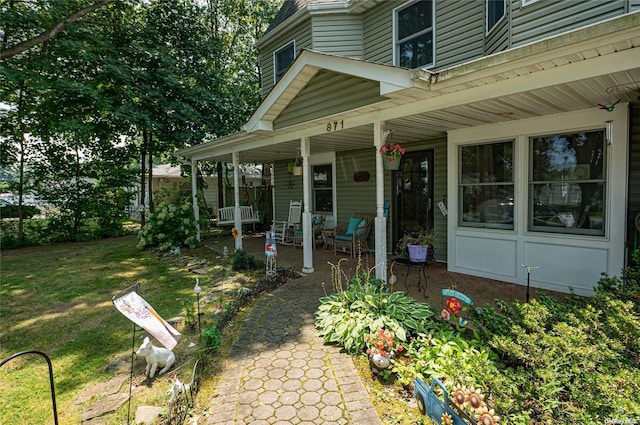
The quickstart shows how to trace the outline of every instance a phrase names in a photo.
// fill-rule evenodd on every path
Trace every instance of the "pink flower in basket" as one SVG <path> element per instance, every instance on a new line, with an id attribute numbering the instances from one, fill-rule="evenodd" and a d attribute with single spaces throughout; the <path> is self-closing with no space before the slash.
<path id="1" fill-rule="evenodd" d="M 390 163 L 393 163 L 396 159 L 400 157 L 405 153 L 405 149 L 399 144 L 386 143 L 380 148 L 380 152 L 385 155 L 388 159 Z"/>

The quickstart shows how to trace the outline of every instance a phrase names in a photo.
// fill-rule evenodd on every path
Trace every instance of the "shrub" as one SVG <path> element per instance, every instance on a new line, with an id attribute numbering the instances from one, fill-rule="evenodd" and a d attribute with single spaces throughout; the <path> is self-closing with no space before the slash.
<path id="1" fill-rule="evenodd" d="M 202 331 L 201 335 L 204 342 L 206 348 L 213 349 L 217 349 L 221 344 L 221 335 L 220 331 L 217 326 L 213 325 Z"/>
<path id="2" fill-rule="evenodd" d="M 560 424 L 593 423 L 607 419 L 623 420 L 637 418 L 640 413 L 640 377 L 638 373 L 640 345 L 640 312 L 637 305 L 630 300 L 636 292 L 637 282 L 633 280 L 638 268 L 630 268 L 623 272 L 622 278 L 602 278 L 595 297 L 587 298 L 570 296 L 561 301 L 543 294 L 527 304 L 499 302 L 499 310 L 484 308 L 481 314 L 473 315 L 477 325 L 482 329 L 489 345 L 500 355 L 499 372 L 487 378 L 486 385 L 492 389 L 498 411 L 511 413 L 524 412 L 540 422 Z"/>
<path id="3" fill-rule="evenodd" d="M 365 345 L 365 336 L 375 332 L 379 329 L 386 329 L 394 332 L 395 336 L 399 341 L 407 342 L 411 334 L 416 334 L 424 331 L 433 324 L 431 319 L 434 314 L 430 307 L 426 304 L 418 303 L 401 292 L 397 292 L 390 294 L 386 291 L 386 286 L 379 280 L 366 274 L 358 273 L 351 280 L 346 290 L 342 290 L 320 299 L 320 305 L 315 314 L 315 326 L 325 341 L 339 344 L 349 353 L 361 352 Z M 339 282 L 334 282 L 336 288 L 341 288 Z M 334 279 L 341 274 L 334 272 Z"/>
<path id="4" fill-rule="evenodd" d="M 237 249 L 234 253 L 232 260 L 232 266 L 233 270 L 237 271 L 242 270 L 254 270 L 256 267 L 256 261 L 254 257 L 249 253 L 241 249 Z"/>
<path id="5" fill-rule="evenodd" d="M 152 247 L 157 247 L 162 251 L 166 251 L 174 247 L 180 247 L 185 246 L 191 248 L 195 248 L 198 244 L 196 236 L 196 224 L 192 214 L 192 207 L 184 198 L 180 203 L 176 204 L 161 202 L 158 204 L 154 212 L 150 214 L 147 222 L 138 234 L 139 248 Z"/>

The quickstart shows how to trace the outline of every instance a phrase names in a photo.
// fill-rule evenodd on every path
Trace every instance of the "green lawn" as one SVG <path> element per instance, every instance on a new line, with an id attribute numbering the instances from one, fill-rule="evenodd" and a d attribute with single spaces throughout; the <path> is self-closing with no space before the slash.
<path id="1" fill-rule="evenodd" d="M 114 359 L 130 360 L 132 323 L 114 308 L 111 299 L 117 292 L 137 282 L 141 284 L 141 295 L 166 319 L 179 315 L 182 309 L 180 300 L 193 300 L 194 278 L 188 271 L 169 261 L 160 261 L 157 253 L 136 249 L 136 237 L 131 236 L 88 243 L 74 243 L 27 248 L 2 252 L 0 267 L 0 360 L 23 350 L 41 350 L 52 359 L 60 424 L 79 424 L 84 405 L 73 405 L 83 388 L 108 380 L 114 375 L 105 370 Z M 25 356 L 7 363 L 0 371 L 0 423 L 7 425 L 53 423 L 47 370 L 45 360 L 37 356 Z M 164 398 L 168 379 L 154 380 L 154 390 L 146 388 L 135 394 L 132 401 L 132 413 L 137 404 L 149 403 L 158 397 Z M 136 364 L 140 369 L 134 380 L 142 381 L 144 360 L 136 358 Z M 124 423 L 127 415 L 124 411 L 114 423 Z M 176 368 L 186 361 L 177 354 Z M 186 331 L 184 337 L 194 339 L 195 332 Z"/>

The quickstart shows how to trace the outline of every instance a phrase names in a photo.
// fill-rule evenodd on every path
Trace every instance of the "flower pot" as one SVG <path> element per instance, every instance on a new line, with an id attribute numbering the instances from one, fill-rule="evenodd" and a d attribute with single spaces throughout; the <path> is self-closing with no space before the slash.
<path id="1" fill-rule="evenodd" d="M 401 156 L 400 156 L 396 158 L 391 158 L 385 155 L 383 155 L 383 163 L 385 170 L 397 170 L 400 168 Z"/>
<path id="2" fill-rule="evenodd" d="M 296 176 L 300 176 L 304 173 L 303 172 L 302 166 L 294 166 L 292 170 L 292 174 Z"/>
<path id="3" fill-rule="evenodd" d="M 418 262 L 418 263 L 426 261 L 428 249 L 429 245 L 416 245 L 408 244 L 407 247 L 410 262 Z"/>

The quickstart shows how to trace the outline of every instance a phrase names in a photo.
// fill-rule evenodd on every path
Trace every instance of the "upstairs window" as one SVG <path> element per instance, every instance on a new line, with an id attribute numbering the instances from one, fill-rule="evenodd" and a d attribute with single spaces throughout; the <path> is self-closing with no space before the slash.
<path id="1" fill-rule="evenodd" d="M 487 28 L 487 33 L 489 33 L 498 23 L 506 14 L 506 0 L 486 0 Z"/>
<path id="2" fill-rule="evenodd" d="M 434 62 L 434 2 L 431 0 L 426 1 L 417 1 L 396 10 L 395 15 L 394 47 L 395 51 L 395 56 L 394 61 L 397 66 L 413 69 L 413 68 L 433 66 Z"/>
<path id="3" fill-rule="evenodd" d="M 291 42 L 278 50 L 274 54 L 274 82 L 277 83 L 288 68 L 294 60 L 295 56 L 295 42 L 291 40 Z"/>

